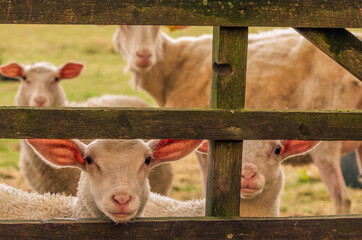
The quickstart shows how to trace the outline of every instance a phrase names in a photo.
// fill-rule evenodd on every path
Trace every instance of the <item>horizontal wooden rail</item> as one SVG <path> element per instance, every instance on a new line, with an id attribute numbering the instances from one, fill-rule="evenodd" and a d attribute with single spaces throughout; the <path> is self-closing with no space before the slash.
<path id="1" fill-rule="evenodd" d="M 362 215 L 351 215 L 349 216 L 330 216 L 287 218 L 237 218 L 229 219 L 205 218 L 166 218 L 140 219 L 122 224 L 116 224 L 95 219 L 72 221 L 68 220 L 32 221 L 13 221 L 15 220 L 0 221 L 0 227 L 1 239 L 70 239 L 174 239 L 218 239 L 241 239 L 245 240 L 252 239 L 293 239 L 297 240 L 316 239 L 347 239 L 351 240 L 358 239 L 362 239 Z"/>
<path id="2" fill-rule="evenodd" d="M 299 28 L 294 28 L 298 32 L 329 56 L 346 69 L 357 78 L 362 81 L 362 42 L 355 36 L 351 33 L 345 29 L 329 29 Z"/>
<path id="3" fill-rule="evenodd" d="M 362 140 L 362 111 L 308 111 L 274 110 L 263 111 L 259 110 L 223 110 L 201 109 L 151 109 L 117 108 L 58 108 L 0 107 L 0 138 L 123 138 L 127 139 L 138 138 L 150 139 L 155 138 L 200 139 L 231 140 L 254 139 L 290 139 L 313 140 Z"/>
<path id="4" fill-rule="evenodd" d="M 248 0 L 242 1 L 232 0 L 224 1 L 214 0 L 184 1 L 174 0 L 154 1 L 135 0 L 131 1 L 119 0 L 65 0 L 61 1 L 55 0 L 42 1 L 32 0 L 0 0 L 0 23 L 68 24 L 123 24 L 184 25 L 215 26 L 263 26 L 274 27 L 291 26 L 296 27 L 355 28 L 362 27 L 361 12 L 362 4 L 360 0 L 286 0 Z"/>

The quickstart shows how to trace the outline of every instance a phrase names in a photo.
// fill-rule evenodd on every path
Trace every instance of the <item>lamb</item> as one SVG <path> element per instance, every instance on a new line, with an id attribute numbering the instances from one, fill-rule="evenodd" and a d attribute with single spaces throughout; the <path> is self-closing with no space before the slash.
<path id="1" fill-rule="evenodd" d="M 28 193 L 0 183 L 0 219 L 6 219 L 10 218 L 17 219 L 81 218 L 108 218 L 116 222 L 123 222 L 141 215 L 150 194 L 150 188 L 147 176 L 152 168 L 162 163 L 176 160 L 189 154 L 203 141 L 199 140 L 151 140 L 147 144 L 140 140 L 96 140 L 87 145 L 77 140 L 51 139 L 30 139 L 26 142 L 37 155 L 51 167 L 64 168 L 76 168 L 81 170 L 81 176 L 79 180 L 77 196 L 65 196 L 61 194 L 50 194 Z M 163 198 L 155 193 L 150 195 L 155 197 L 154 201 Z M 186 214 L 180 209 L 179 214 Z M 196 213 L 201 214 L 199 209 Z"/>
<path id="2" fill-rule="evenodd" d="M 98 97 L 93 97 L 82 103 L 72 102 L 68 102 L 63 89 L 59 82 L 64 79 L 71 79 L 80 75 L 83 69 L 84 65 L 80 63 L 69 62 L 60 67 L 56 67 L 48 63 L 43 62 L 24 66 L 18 63 L 13 63 L 0 66 L 0 70 L 4 75 L 20 79 L 20 84 L 15 99 L 16 105 L 21 106 L 54 107 L 62 107 L 66 106 L 79 107 L 150 107 L 145 101 L 136 97 L 117 95 L 105 95 Z M 76 169 L 55 169 L 50 167 L 42 161 L 37 156 L 24 140 L 20 140 L 21 149 L 20 164 L 20 169 L 28 185 L 38 192 L 43 193 L 47 192 L 54 193 L 64 193 L 70 195 L 75 195 L 77 191 L 77 183 L 80 176 L 80 171 Z M 150 176 L 151 190 L 164 195 L 168 194 L 172 185 L 172 168 L 170 164 L 164 164 L 154 169 Z M 88 140 L 81 140 L 85 142 L 91 142 Z"/>
<path id="3" fill-rule="evenodd" d="M 182 202 L 158 195 L 150 193 L 147 176 L 151 168 L 161 163 L 180 159 L 190 153 L 201 144 L 202 140 L 152 140 L 146 144 L 140 140 L 96 140 L 87 145 L 77 140 L 41 139 L 28 139 L 28 143 L 42 160 L 55 167 L 76 167 L 82 169 L 82 174 L 78 184 L 78 192 L 77 197 L 49 194 L 27 193 L 0 184 L 0 219 L 15 218 L 39 219 L 50 218 L 87 218 L 92 217 L 109 218 L 116 222 L 126 221 L 137 216 L 152 217 L 165 217 L 204 216 L 205 200 L 197 200 Z M 281 162 L 291 156 L 305 153 L 319 143 L 315 141 L 281 141 L 277 140 L 269 141 L 245 141 L 243 155 L 244 162 L 242 172 L 241 205 L 240 216 L 273 217 L 279 216 L 279 199 L 284 180 Z"/>
<path id="4" fill-rule="evenodd" d="M 246 98 L 246 108 L 293 109 L 361 109 L 362 105 L 362 83 L 309 42 L 292 30 L 278 30 L 257 34 L 249 34 Z M 196 38 L 180 38 L 175 40 L 160 32 L 157 26 L 123 26 L 118 27 L 113 39 L 114 49 L 125 57 L 128 63 L 126 69 L 132 73 L 132 81 L 136 88 L 144 89 L 154 98 L 160 107 L 209 107 L 210 92 L 212 41 L 211 36 L 203 36 Z M 349 143 L 336 142 L 324 142 L 317 148 L 309 154 L 319 169 L 322 179 L 331 195 L 337 214 L 349 213 L 351 206 L 349 195 L 340 169 L 339 162 L 342 154 L 357 149 L 362 160 L 362 142 L 355 143 L 353 149 Z M 206 158 L 199 158 L 205 185 L 207 169 Z"/>

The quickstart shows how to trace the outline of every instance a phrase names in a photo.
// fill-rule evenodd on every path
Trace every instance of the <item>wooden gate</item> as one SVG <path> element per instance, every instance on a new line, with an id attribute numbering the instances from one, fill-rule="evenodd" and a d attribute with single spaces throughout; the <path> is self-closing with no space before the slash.
<path id="1" fill-rule="evenodd" d="M 0 222 L 0 239 L 58 238 L 71 239 L 103 239 L 110 238 L 133 239 L 322 239 L 362 239 L 362 215 L 285 218 L 239 218 L 240 182 L 241 162 L 243 139 L 357 140 L 362 140 L 362 111 L 344 111 L 244 110 L 245 94 L 246 58 L 249 26 L 282 27 L 293 27 L 300 33 L 359 79 L 362 79 L 362 43 L 344 28 L 362 28 L 362 2 L 358 0 L 251 0 L 240 1 L 192 0 L 187 1 L 171 0 L 156 1 L 135 0 L 131 1 L 115 0 L 49 0 L 45 1 L 27 0 L 0 0 L 0 23 L 19 24 L 110 24 L 183 25 L 214 26 L 212 92 L 211 109 L 141 109 L 119 108 L 56 108 L 50 109 L 19 107 L 0 107 L 0 138 L 153 138 L 210 139 L 211 152 L 206 205 L 207 218 L 166 218 L 140 219 L 124 224 L 115 224 L 98 220 L 44 220 L 37 221 L 23 220 L 19 221 L 9 220 Z M 226 189 L 219 186 L 231 186 Z"/>

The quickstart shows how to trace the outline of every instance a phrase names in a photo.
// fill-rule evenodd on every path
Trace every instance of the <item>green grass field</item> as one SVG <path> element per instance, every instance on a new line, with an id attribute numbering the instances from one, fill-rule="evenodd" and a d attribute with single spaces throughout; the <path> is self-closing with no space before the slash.
<path id="1" fill-rule="evenodd" d="M 56 65 L 60 65 L 70 60 L 86 63 L 86 68 L 80 77 L 72 80 L 63 80 L 62 84 L 67 94 L 68 99 L 72 101 L 81 101 L 93 96 L 98 96 L 104 94 L 117 94 L 136 95 L 155 105 L 152 100 L 144 91 L 135 91 L 129 83 L 130 75 L 122 71 L 126 64 L 121 56 L 113 52 L 112 39 L 116 26 L 101 27 L 95 26 L 70 26 L 48 25 L 0 25 L 0 36 L 4 36 L 0 42 L 0 65 L 15 61 L 25 64 L 44 61 L 50 62 Z M 286 166 L 285 170 L 286 174 L 286 185 L 282 195 L 281 212 L 282 216 L 309 215 L 320 215 L 333 214 L 333 207 L 326 190 L 320 179 L 315 167 L 297 168 Z M 185 160 L 175 163 L 175 177 L 173 190 L 171 196 L 180 199 L 186 199 L 202 197 L 198 167 L 195 157 L 191 156 Z M 4 182 L 23 189 L 28 189 L 18 171 L 19 151 L 18 140 L 0 139 L 0 182 Z M 0 82 L 0 105 L 9 106 L 14 105 L 15 94 L 18 86 L 18 82 Z M 171 32 L 166 28 L 162 29 L 172 36 L 191 35 L 196 36 L 213 31 L 211 27 L 193 27 L 184 30 Z M 353 203 L 353 213 L 362 213 L 362 190 L 351 190 L 351 196 Z M 251 32 L 260 31 L 253 28 Z"/>

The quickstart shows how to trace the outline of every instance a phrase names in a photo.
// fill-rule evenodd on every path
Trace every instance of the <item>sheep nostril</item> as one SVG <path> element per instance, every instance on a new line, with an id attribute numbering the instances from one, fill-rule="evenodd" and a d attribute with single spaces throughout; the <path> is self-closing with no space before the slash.
<path id="1" fill-rule="evenodd" d="M 137 57 L 147 59 L 152 57 L 152 54 L 148 52 L 141 51 L 137 51 L 139 52 L 136 52 L 136 55 Z"/>
<path id="2" fill-rule="evenodd" d="M 45 104 L 46 100 L 44 97 L 36 97 L 34 100 L 34 102 L 37 104 L 35 105 L 41 106 Z"/>
<path id="3" fill-rule="evenodd" d="M 241 178 L 247 180 L 252 180 L 256 178 L 257 176 L 257 172 L 249 172 L 245 173 L 242 173 Z"/>
<path id="4" fill-rule="evenodd" d="M 257 172 L 256 172 L 251 176 L 250 180 L 251 178 L 251 180 L 256 178 L 257 176 Z"/>
<path id="5" fill-rule="evenodd" d="M 128 195 L 116 195 L 112 197 L 113 201 L 118 205 L 122 206 L 126 205 L 130 202 L 132 198 Z"/>

